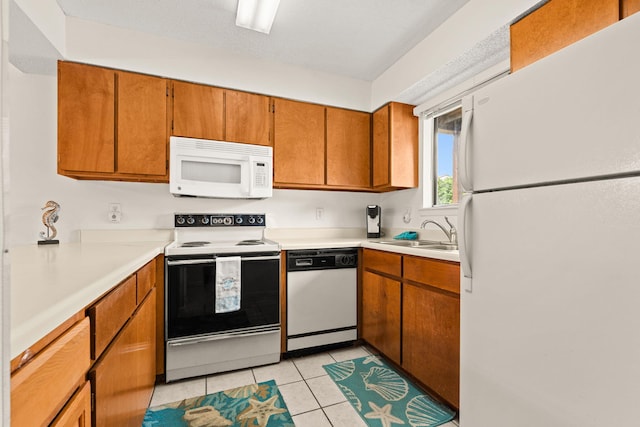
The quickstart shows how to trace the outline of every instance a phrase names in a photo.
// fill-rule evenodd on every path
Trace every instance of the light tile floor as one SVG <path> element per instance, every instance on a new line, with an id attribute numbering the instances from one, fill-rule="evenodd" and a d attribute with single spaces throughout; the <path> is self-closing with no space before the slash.
<path id="1" fill-rule="evenodd" d="M 366 425 L 323 369 L 323 365 L 365 356 L 372 354 L 367 347 L 350 347 L 282 361 L 276 364 L 189 380 L 180 381 L 168 384 L 160 384 L 155 387 L 150 407 L 254 383 L 274 379 L 278 385 L 281 393 L 297 427 L 366 427 Z M 451 422 L 443 425 L 443 427 L 456 427 L 457 423 Z"/>

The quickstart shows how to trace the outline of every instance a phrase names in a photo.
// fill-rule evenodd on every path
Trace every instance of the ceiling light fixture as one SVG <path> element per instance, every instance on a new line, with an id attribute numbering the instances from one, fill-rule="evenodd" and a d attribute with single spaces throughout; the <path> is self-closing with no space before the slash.
<path id="1" fill-rule="evenodd" d="M 245 28 L 264 33 L 269 35 L 279 4 L 280 0 L 238 0 L 238 5 L 236 19 L 236 25 Z"/>

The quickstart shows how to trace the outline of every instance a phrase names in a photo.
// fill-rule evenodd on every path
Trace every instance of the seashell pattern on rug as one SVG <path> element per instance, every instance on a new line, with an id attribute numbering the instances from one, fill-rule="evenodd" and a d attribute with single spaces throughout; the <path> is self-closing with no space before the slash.
<path id="1" fill-rule="evenodd" d="M 360 400 L 353 391 L 349 388 L 341 384 L 337 384 L 344 395 L 349 400 L 351 404 L 358 412 L 362 412 L 362 404 Z"/>
<path id="2" fill-rule="evenodd" d="M 350 377 L 354 373 L 355 369 L 355 364 L 353 360 L 347 360 L 349 361 L 340 362 L 333 364 L 325 366 L 325 370 L 337 381 L 341 381 Z"/>
<path id="3" fill-rule="evenodd" d="M 400 400 L 406 396 L 409 390 L 408 382 L 391 369 L 379 367 L 373 367 L 366 373 L 361 373 L 366 389 L 374 391 L 383 398 L 388 401 L 396 401 Z"/>
<path id="4" fill-rule="evenodd" d="M 447 408 L 441 407 L 424 395 L 420 395 L 413 398 L 407 405 L 405 414 L 409 422 L 412 427 L 428 427 L 440 425 L 442 419 L 450 415 L 451 411 Z"/>
<path id="5" fill-rule="evenodd" d="M 258 390 L 259 386 L 258 384 L 252 384 L 240 387 L 224 391 L 224 394 L 232 398 L 246 398 L 254 394 Z"/>

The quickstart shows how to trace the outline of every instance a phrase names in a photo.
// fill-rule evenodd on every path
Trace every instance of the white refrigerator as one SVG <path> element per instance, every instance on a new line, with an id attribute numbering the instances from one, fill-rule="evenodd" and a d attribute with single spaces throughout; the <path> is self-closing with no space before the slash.
<path id="1" fill-rule="evenodd" d="M 461 350 L 460 427 L 591 427 L 640 425 L 640 14 L 632 16 L 484 88 L 463 100 L 463 128 L 460 147 L 460 179 L 467 192 L 459 207 L 461 270 Z"/>

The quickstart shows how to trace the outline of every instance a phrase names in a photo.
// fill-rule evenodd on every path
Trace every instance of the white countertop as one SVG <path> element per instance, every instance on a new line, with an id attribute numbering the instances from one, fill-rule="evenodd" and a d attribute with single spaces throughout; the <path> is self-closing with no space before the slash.
<path id="1" fill-rule="evenodd" d="M 82 243 L 62 243 L 58 245 L 30 245 L 11 248 L 9 252 L 11 276 L 11 358 L 14 358 L 76 313 L 84 309 L 156 256 L 164 252 L 164 248 L 173 238 L 171 230 L 163 230 L 107 232 L 97 231 L 82 231 Z M 459 252 L 397 246 L 377 243 L 380 239 L 367 239 L 360 229 L 272 229 L 267 231 L 264 236 L 280 244 L 281 250 L 315 249 L 361 247 L 405 254 L 459 262 Z"/>
<path id="2" fill-rule="evenodd" d="M 407 247 L 378 243 L 380 240 L 389 241 L 393 238 L 383 238 L 367 239 L 364 231 L 360 229 L 266 229 L 265 233 L 266 237 L 280 244 L 281 250 L 320 249 L 335 248 L 360 247 L 423 257 L 459 262 L 459 251 L 449 251 L 421 248 Z M 396 234 L 397 230 L 393 233 L 388 234 L 392 236 Z"/>
<path id="3" fill-rule="evenodd" d="M 148 242 L 100 242 L 62 243 L 58 245 L 30 245 L 11 248 L 9 252 L 11 276 L 11 341 L 10 354 L 12 359 L 18 355 L 66 320 L 89 305 L 163 251 L 168 241 L 152 241 Z"/>

